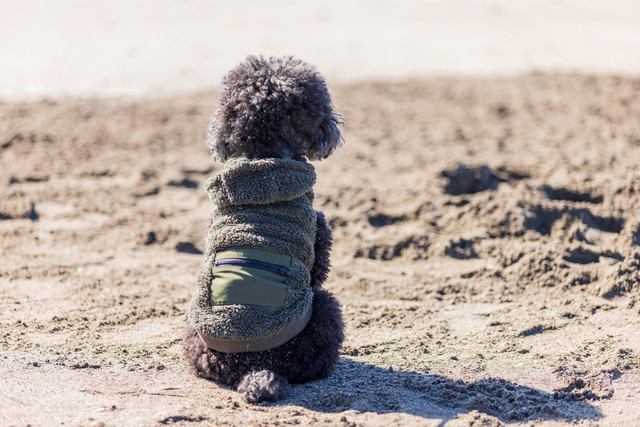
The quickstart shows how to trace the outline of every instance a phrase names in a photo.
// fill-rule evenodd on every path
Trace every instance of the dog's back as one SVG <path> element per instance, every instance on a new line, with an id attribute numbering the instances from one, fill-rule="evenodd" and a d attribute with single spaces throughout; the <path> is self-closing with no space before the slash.
<path id="1" fill-rule="evenodd" d="M 263 351 L 279 346 L 299 333 L 306 325 L 311 315 L 312 297 L 310 282 L 310 271 L 314 261 L 314 245 L 316 234 L 316 212 L 313 208 L 314 167 L 306 162 L 278 159 L 257 160 L 238 160 L 229 162 L 224 170 L 210 180 L 207 188 L 212 202 L 212 221 L 208 233 L 206 258 L 199 280 L 199 289 L 191 311 L 191 320 L 204 342 L 212 349 L 231 353 Z"/>

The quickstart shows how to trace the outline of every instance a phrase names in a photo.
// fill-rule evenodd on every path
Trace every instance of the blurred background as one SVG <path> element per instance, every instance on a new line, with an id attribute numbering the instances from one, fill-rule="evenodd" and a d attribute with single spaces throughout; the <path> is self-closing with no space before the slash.
<path id="1" fill-rule="evenodd" d="M 271 1 L 137 0 L 88 1 L 84 0 L 2 0 L 0 19 L 0 98 L 25 98 L 66 95 L 131 95 L 168 94 L 216 86 L 224 72 L 248 54 L 294 54 L 314 64 L 332 81 L 352 81 L 364 78 L 393 78 L 431 74 L 502 74 L 534 69 L 632 74 L 640 72 L 640 3 L 636 0 L 597 1 L 571 0 L 433 0 L 429 1 L 359 0 L 348 1 L 330 0 L 314 4 L 290 0 Z"/>

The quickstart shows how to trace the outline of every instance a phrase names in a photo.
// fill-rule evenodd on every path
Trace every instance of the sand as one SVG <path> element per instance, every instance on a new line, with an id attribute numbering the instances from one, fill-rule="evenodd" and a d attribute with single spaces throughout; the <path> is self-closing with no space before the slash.
<path id="1" fill-rule="evenodd" d="M 181 330 L 200 261 L 208 210 L 204 179 L 221 168 L 208 157 L 203 133 L 215 100 L 215 91 L 157 99 L 71 99 L 0 103 L 0 425 L 155 425 L 159 424 L 274 425 L 553 425 L 640 425 L 640 272 L 640 219 L 638 212 L 640 141 L 640 79 L 600 76 L 531 74 L 507 78 L 446 78 L 346 84 L 331 87 L 345 122 L 346 146 L 318 166 L 317 206 L 327 214 L 335 231 L 334 268 L 326 285 L 343 303 L 347 337 L 336 371 L 329 379 L 293 387 L 288 398 L 279 403 L 254 406 L 244 403 L 234 391 L 191 376 L 181 359 Z"/>

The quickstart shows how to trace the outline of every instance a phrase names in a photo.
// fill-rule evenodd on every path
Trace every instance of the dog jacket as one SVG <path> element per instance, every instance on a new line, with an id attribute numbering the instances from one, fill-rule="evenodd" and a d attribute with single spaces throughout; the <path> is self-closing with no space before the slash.
<path id="1" fill-rule="evenodd" d="M 313 187 L 316 178 L 314 167 L 307 162 L 287 159 L 233 159 L 225 164 L 224 170 L 209 179 L 206 187 L 212 206 L 211 221 L 207 234 L 207 244 L 204 262 L 198 277 L 197 290 L 188 318 L 206 345 L 217 351 L 235 353 L 267 350 L 285 343 L 304 329 L 311 315 L 313 293 L 310 286 L 310 271 L 313 264 L 317 214 L 313 207 Z"/>

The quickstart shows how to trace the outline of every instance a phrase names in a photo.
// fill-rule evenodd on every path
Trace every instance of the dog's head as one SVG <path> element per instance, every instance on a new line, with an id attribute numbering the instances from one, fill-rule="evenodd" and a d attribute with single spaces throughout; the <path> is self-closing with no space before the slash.
<path id="1" fill-rule="evenodd" d="M 334 109 L 324 79 L 314 67 L 294 57 L 268 58 L 251 56 L 228 73 L 224 79 L 218 110 L 212 117 L 208 130 L 208 143 L 214 157 L 220 161 L 241 157 L 253 159 L 262 158 L 284 158 L 318 160 L 327 158 L 342 141 L 340 130 L 341 121 Z"/>

